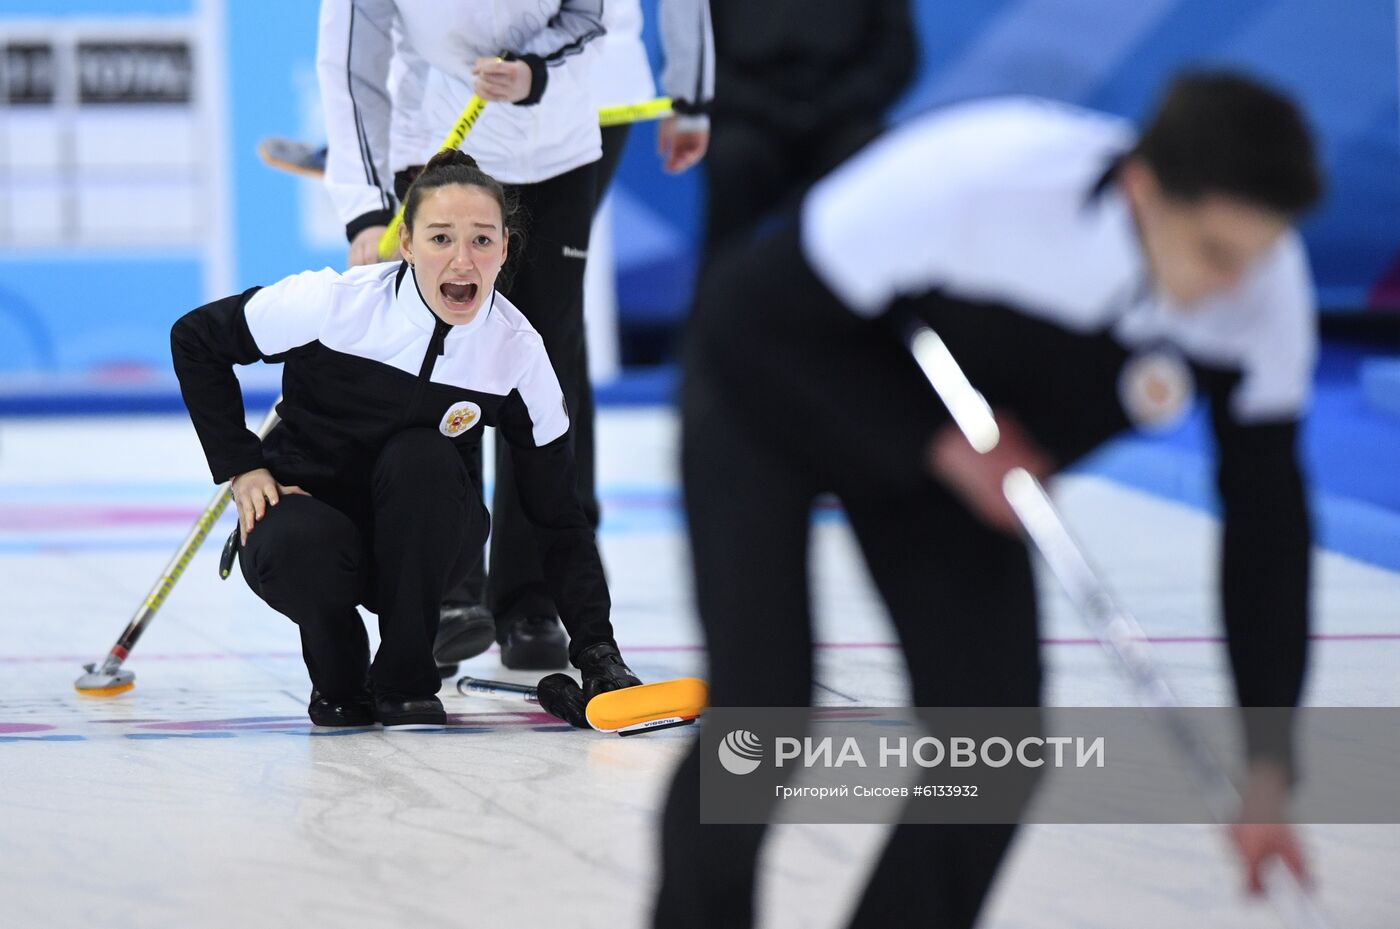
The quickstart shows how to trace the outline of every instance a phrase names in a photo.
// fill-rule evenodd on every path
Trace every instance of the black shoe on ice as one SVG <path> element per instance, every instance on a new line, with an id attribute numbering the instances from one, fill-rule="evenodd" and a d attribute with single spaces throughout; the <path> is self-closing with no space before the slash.
<path id="1" fill-rule="evenodd" d="M 435 730 L 444 728 L 446 724 L 446 714 L 442 702 L 435 696 L 411 699 L 402 699 L 391 697 L 374 697 L 374 715 L 386 730 Z"/>
<path id="2" fill-rule="evenodd" d="M 568 668 L 568 639 L 559 620 L 551 616 L 535 616 L 513 619 L 507 626 L 501 644 L 501 661 L 506 668 L 514 670 L 529 670 L 552 671 Z"/>
<path id="3" fill-rule="evenodd" d="M 308 713 L 313 725 L 325 727 L 365 727 L 372 726 L 376 720 L 370 697 L 366 695 L 340 701 L 333 701 L 323 697 L 313 689 L 308 707 Z"/>
<path id="4" fill-rule="evenodd" d="M 437 633 L 434 641 L 433 652 L 434 658 L 440 668 L 473 658 L 485 652 L 495 640 L 496 624 L 491 612 L 482 606 L 474 604 L 449 604 L 441 606 Z"/>

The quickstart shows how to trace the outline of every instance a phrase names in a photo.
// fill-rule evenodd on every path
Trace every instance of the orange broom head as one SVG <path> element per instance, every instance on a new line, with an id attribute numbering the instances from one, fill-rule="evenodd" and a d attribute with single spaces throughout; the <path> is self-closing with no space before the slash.
<path id="1" fill-rule="evenodd" d="M 612 731 L 639 729 L 653 723 L 657 726 L 692 721 L 701 714 L 708 702 L 708 688 L 704 681 L 697 678 L 681 678 L 616 690 L 598 695 L 587 703 L 586 714 L 589 723 L 597 730 Z"/>
<path id="2" fill-rule="evenodd" d="M 134 689 L 134 682 L 129 681 L 104 687 L 87 687 L 75 686 L 75 690 L 80 694 L 85 696 L 100 697 L 115 696 Z"/>

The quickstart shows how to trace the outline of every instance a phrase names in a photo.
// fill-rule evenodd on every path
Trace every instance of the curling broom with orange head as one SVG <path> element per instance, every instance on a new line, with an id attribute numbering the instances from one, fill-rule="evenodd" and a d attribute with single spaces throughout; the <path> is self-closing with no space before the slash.
<path id="1" fill-rule="evenodd" d="M 708 689 L 704 681 L 696 678 L 682 678 L 624 688 L 603 693 L 586 702 L 580 685 L 569 675 L 555 673 L 542 678 L 536 687 L 464 676 L 457 681 L 457 690 L 464 695 L 478 695 L 516 699 L 538 705 L 548 713 L 576 727 L 627 736 L 692 724 L 702 713 L 708 702 Z"/>

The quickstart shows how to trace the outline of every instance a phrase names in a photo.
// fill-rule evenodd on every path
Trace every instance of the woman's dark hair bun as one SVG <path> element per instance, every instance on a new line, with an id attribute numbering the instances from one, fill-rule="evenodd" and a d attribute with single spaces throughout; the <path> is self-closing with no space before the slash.
<path id="1" fill-rule="evenodd" d="M 409 233 L 413 232 L 420 203 L 427 191 L 450 185 L 465 185 L 478 187 L 495 199 L 501 210 L 502 221 L 512 240 L 511 255 L 523 251 L 524 218 L 520 215 L 518 197 L 514 190 L 507 190 L 499 181 L 482 171 L 474 157 L 458 149 L 449 149 L 436 153 L 420 171 L 409 187 L 403 201 L 403 222 Z M 498 286 L 504 289 L 509 287 L 510 275 L 508 266 L 498 278 Z"/>
<path id="2" fill-rule="evenodd" d="M 424 169 L 425 172 L 438 168 L 453 166 L 461 166 L 479 170 L 479 166 L 475 158 L 460 149 L 453 148 L 440 151 L 430 159 Z"/>

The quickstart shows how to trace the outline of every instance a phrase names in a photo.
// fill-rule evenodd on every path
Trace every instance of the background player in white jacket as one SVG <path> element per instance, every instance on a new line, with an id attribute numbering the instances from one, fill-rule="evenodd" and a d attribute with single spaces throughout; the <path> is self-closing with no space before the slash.
<path id="1" fill-rule="evenodd" d="M 715 55 L 708 0 L 662 0 L 657 5 L 657 22 L 664 63 L 659 80 L 664 94 L 671 99 L 673 114 L 661 120 L 656 129 L 656 148 L 664 172 L 680 174 L 697 164 L 707 151 L 710 134 L 709 110 L 713 96 Z M 631 124 L 603 125 L 598 196 L 585 279 L 585 312 L 590 373 L 595 384 L 616 378 L 620 369 L 612 214 L 607 195 L 631 130 Z M 657 91 L 642 35 L 643 21 L 640 0 L 608 0 L 603 14 L 607 33 L 598 42 L 599 58 L 593 70 L 594 98 L 600 109 L 638 104 L 653 99 Z"/>

